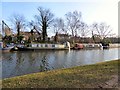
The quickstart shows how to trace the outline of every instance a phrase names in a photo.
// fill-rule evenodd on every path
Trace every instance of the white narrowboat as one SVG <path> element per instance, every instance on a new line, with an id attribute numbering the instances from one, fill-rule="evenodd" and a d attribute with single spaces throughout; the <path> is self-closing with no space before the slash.
<path id="1" fill-rule="evenodd" d="M 29 46 L 27 47 L 18 47 L 19 50 L 66 50 L 70 49 L 70 43 L 68 42 L 63 43 L 65 44 L 50 44 L 46 43 L 42 44 L 41 43 L 35 44 L 29 44 Z"/>

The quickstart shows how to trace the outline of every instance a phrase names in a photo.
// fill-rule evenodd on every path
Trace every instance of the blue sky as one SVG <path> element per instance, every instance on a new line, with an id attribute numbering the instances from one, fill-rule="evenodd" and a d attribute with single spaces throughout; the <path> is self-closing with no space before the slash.
<path id="1" fill-rule="evenodd" d="M 105 22 L 113 28 L 113 33 L 118 33 L 118 1 L 116 0 L 95 0 L 97 1 L 91 0 L 80 0 L 80 2 L 76 1 L 75 2 L 72 0 L 72 2 L 58 2 L 50 1 L 52 2 L 45 1 L 47 2 L 39 1 L 39 0 L 35 2 L 28 0 L 25 2 L 17 2 L 14 0 L 9 0 L 9 2 L 6 0 L 2 0 L 2 19 L 3 19 L 11 26 L 8 20 L 11 15 L 15 13 L 18 13 L 24 15 L 27 20 L 30 21 L 33 19 L 34 19 L 34 15 L 38 14 L 37 7 L 40 6 L 47 8 L 49 8 L 55 15 L 55 17 L 61 17 L 63 18 L 66 13 L 70 11 L 72 11 L 71 12 L 75 10 L 83 12 L 82 13 L 82 18 L 86 23 L 90 25 L 91 24 L 95 22 Z M 20 0 L 16 0 L 18 1 Z"/>

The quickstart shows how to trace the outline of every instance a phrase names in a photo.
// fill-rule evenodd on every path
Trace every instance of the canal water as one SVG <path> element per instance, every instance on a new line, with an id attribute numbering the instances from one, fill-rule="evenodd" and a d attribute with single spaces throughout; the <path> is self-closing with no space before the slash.
<path id="1" fill-rule="evenodd" d="M 80 66 L 84 65 L 93 64 L 100 62 L 108 61 L 113 60 L 120 58 L 119 56 L 118 58 L 118 52 L 120 49 L 116 48 L 111 48 L 113 49 L 108 49 L 102 50 L 98 49 L 92 50 L 73 50 L 53 51 L 46 50 L 42 51 L 27 51 L 7 52 L 2 53 L 2 57 L 1 55 L 2 61 L 2 78 L 7 78 L 17 76 L 24 75 L 26 74 L 40 72 L 50 70 L 56 69 L 67 68 L 76 66 Z"/>

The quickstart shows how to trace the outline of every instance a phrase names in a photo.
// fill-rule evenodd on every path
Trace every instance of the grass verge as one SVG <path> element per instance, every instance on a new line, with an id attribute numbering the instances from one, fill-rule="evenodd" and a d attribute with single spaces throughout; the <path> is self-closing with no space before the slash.
<path id="1" fill-rule="evenodd" d="M 111 80 L 112 76 L 114 75 L 118 75 L 118 62 L 120 65 L 120 60 L 112 60 L 114 61 L 110 61 L 96 64 L 83 66 L 79 66 L 71 68 L 65 69 L 54 70 L 50 71 L 37 73 L 31 74 L 9 78 L 2 80 L 2 88 L 95 88 L 99 87 L 99 85 L 104 83 L 110 80 Z"/>

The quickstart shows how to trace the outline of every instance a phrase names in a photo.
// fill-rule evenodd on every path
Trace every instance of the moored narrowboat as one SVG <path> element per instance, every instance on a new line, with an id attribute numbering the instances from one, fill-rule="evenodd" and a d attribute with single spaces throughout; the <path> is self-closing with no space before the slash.
<path id="1" fill-rule="evenodd" d="M 35 44 L 30 44 L 26 46 L 22 47 L 18 47 L 18 50 L 22 51 L 31 50 L 66 50 L 70 49 L 70 43 L 68 42 L 63 43 L 65 44 L 47 44 L 49 43 L 44 44 L 46 43 L 42 44 L 41 43 Z"/>

